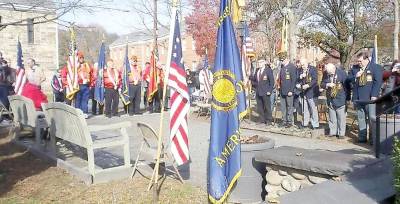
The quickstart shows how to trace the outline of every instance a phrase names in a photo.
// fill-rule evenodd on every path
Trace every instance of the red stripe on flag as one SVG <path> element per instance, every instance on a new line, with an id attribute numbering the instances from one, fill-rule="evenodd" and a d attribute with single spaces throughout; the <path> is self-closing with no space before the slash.
<path id="1" fill-rule="evenodd" d="M 187 161 L 187 157 L 186 156 L 182 150 L 178 140 L 176 136 L 176 134 L 173 139 L 172 139 L 175 145 L 175 147 L 183 163 L 185 163 Z"/>

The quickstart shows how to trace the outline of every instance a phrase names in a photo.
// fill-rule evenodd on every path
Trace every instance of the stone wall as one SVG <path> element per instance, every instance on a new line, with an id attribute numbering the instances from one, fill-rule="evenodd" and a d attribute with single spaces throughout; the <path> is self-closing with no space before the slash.
<path id="1" fill-rule="evenodd" d="M 28 30 L 26 25 L 16 26 L 9 26 L 0 31 L 0 41 L 1 43 L 0 50 L 3 54 L 3 56 L 9 63 L 11 67 L 15 68 L 16 63 L 17 47 L 17 41 L 19 36 L 23 52 L 23 58 L 25 61 L 29 58 L 34 58 L 36 61 L 45 71 L 47 79 L 44 85 L 42 86 L 45 92 L 49 92 L 51 90 L 50 83 L 51 77 L 54 71 L 58 67 L 57 62 L 58 57 L 57 54 L 57 24 L 53 22 L 38 24 L 33 24 L 34 32 L 34 43 L 28 43 Z M 12 22 L 19 20 L 25 20 L 41 14 L 40 11 L 30 12 L 20 12 L 0 7 L 0 15 L 3 23 Z M 46 18 L 53 18 L 53 15 L 50 15 Z M 22 22 L 26 24 L 26 21 Z"/>
<path id="2" fill-rule="evenodd" d="M 293 192 L 303 188 L 307 188 L 308 187 L 334 178 L 333 176 L 304 171 L 286 167 L 273 165 L 268 165 L 266 168 L 267 171 L 266 176 L 266 184 L 265 189 L 267 193 L 265 200 L 270 201 L 277 200 L 281 196 L 287 193 Z"/>

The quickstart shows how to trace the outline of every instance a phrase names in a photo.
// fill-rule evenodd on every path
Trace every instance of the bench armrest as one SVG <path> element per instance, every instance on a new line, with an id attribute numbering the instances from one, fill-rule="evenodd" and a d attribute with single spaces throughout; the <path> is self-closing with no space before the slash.
<path id="1" fill-rule="evenodd" d="M 90 132 L 98 131 L 109 130 L 125 128 L 127 128 L 131 126 L 131 123 L 126 121 L 125 122 L 121 122 L 113 124 L 99 125 L 89 125 L 88 128 Z"/>

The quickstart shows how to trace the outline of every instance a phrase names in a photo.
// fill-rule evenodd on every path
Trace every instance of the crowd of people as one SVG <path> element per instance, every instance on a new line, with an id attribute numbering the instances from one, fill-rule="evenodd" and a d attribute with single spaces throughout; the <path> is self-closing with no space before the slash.
<path id="1" fill-rule="evenodd" d="M 326 104 L 328 108 L 329 137 L 345 138 L 346 132 L 347 101 L 352 101 L 357 114 L 358 126 L 358 140 L 362 143 L 367 141 L 367 128 L 371 118 L 375 117 L 375 105 L 361 105 L 353 102 L 360 100 L 365 101 L 372 100 L 400 85 L 400 61 L 396 60 L 392 63 L 391 70 L 386 71 L 379 65 L 372 62 L 368 52 L 361 52 L 356 56 L 357 61 L 347 73 L 342 67 L 329 63 L 314 68 L 306 59 L 297 60 L 293 64 L 285 54 L 280 55 L 280 63 L 276 66 L 266 63 L 253 70 L 249 78 L 252 83 L 257 105 L 257 111 L 260 117 L 260 122 L 268 126 L 273 123 L 273 113 L 278 107 L 277 101 L 280 101 L 281 127 L 290 128 L 297 125 L 303 128 L 315 129 L 320 127 L 318 108 L 318 96 L 326 95 Z M 118 116 L 118 108 L 122 94 L 128 94 L 127 101 L 123 101 L 125 113 L 130 115 L 141 114 L 140 105 L 142 101 L 148 112 L 161 112 L 162 94 L 164 73 L 162 67 L 158 66 L 156 74 L 158 89 L 153 93 L 149 93 L 150 73 L 151 67 L 149 62 L 145 62 L 145 67 L 140 67 L 136 56 L 131 56 L 129 60 L 129 70 L 125 93 L 123 93 L 122 68 L 117 68 L 112 59 L 108 60 L 103 71 L 104 103 L 95 100 L 95 88 L 99 72 L 97 62 L 93 66 L 86 62 L 83 53 L 79 51 L 77 55 L 79 64 L 77 70 L 77 81 L 79 85 L 77 89 L 71 89 L 68 65 L 57 70 L 51 81 L 54 102 L 64 102 L 81 110 L 87 117 L 89 113 L 88 104 L 91 99 L 91 115 L 104 114 L 108 117 Z M 46 79 L 43 69 L 37 65 L 34 59 L 30 58 L 26 62 L 25 69 L 26 82 L 20 94 L 32 99 L 37 109 L 41 109 L 41 103 L 48 103 L 47 97 L 42 90 L 43 83 Z M 191 96 L 195 95 L 196 90 L 200 92 L 200 98 L 211 98 L 212 80 L 212 72 L 208 69 L 201 69 L 197 78 L 191 70 L 186 70 L 188 87 Z M 0 100 L 8 109 L 9 105 L 7 96 L 14 94 L 14 87 L 18 72 L 10 68 L 0 52 Z M 395 112 L 400 114 L 400 107 Z M 164 101 L 167 107 L 168 101 Z M 299 120 L 301 114 L 303 120 Z"/>
<path id="2" fill-rule="evenodd" d="M 328 108 L 328 114 L 329 136 L 341 139 L 345 137 L 346 133 L 346 121 L 348 101 L 352 101 L 357 114 L 358 128 L 358 142 L 363 143 L 367 142 L 367 128 L 371 119 L 375 117 L 375 105 L 361 105 L 356 101 L 366 101 L 375 100 L 380 96 L 385 93 L 400 85 L 400 63 L 396 60 L 392 65 L 391 70 L 386 71 L 378 64 L 371 62 L 371 58 L 368 52 L 362 52 L 356 55 L 357 61 L 347 73 L 342 67 L 329 63 L 320 65 L 318 69 L 314 67 L 305 59 L 298 60 L 292 64 L 284 52 L 280 57 L 280 64 L 274 67 L 270 64 L 266 63 L 253 71 L 250 77 L 253 87 L 257 104 L 257 111 L 260 116 L 260 122 L 268 126 L 272 124 L 273 120 L 273 113 L 277 108 L 277 98 L 280 97 L 280 110 L 282 114 L 282 121 L 279 125 L 286 128 L 290 128 L 297 125 L 301 128 L 308 128 L 315 129 L 320 127 L 318 108 L 318 97 L 322 95 L 326 95 L 326 104 Z M 394 113 L 400 113 L 399 107 Z M 302 115 L 302 121 L 299 120 L 299 115 Z"/>
<path id="3" fill-rule="evenodd" d="M 70 68 L 66 65 L 56 71 L 51 80 L 51 84 L 54 102 L 62 102 L 71 105 L 81 110 L 87 119 L 89 114 L 96 115 L 103 114 L 107 117 L 119 116 L 118 109 L 120 102 L 120 98 L 126 98 L 127 100 L 123 102 L 125 113 L 130 115 L 141 114 L 140 106 L 143 96 L 143 103 L 147 112 L 161 112 L 161 106 L 163 82 L 163 70 L 161 66 L 157 66 L 156 76 L 157 80 L 157 88 L 150 94 L 148 91 L 148 85 L 150 81 L 150 63 L 146 62 L 145 67 L 141 68 L 138 64 L 138 60 L 136 56 L 130 56 L 129 63 L 130 68 L 127 74 L 127 81 L 125 93 L 123 93 L 123 83 L 122 68 L 117 68 L 112 59 L 108 60 L 102 73 L 103 79 L 103 84 L 98 86 L 104 86 L 104 101 L 95 101 L 95 88 L 99 72 L 97 62 L 93 66 L 85 60 L 83 52 L 77 51 L 78 64 L 76 78 L 78 86 L 75 88 L 71 86 Z M 41 67 L 37 65 L 34 59 L 30 58 L 26 61 L 24 68 L 25 77 L 21 95 L 31 99 L 34 103 L 36 109 L 40 110 L 42 102 L 47 104 L 48 100 L 42 89 L 43 83 L 46 79 L 45 73 Z M 9 109 L 9 102 L 7 97 L 15 93 L 14 87 L 17 80 L 19 70 L 14 69 L 9 66 L 0 53 L 0 101 Z M 89 100 L 92 100 L 91 112 L 90 114 L 88 108 Z M 123 94 L 128 97 L 121 97 Z"/>

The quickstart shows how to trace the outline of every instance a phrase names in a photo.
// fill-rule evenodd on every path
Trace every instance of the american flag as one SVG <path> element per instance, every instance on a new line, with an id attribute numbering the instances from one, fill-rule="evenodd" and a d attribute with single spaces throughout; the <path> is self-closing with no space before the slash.
<path id="1" fill-rule="evenodd" d="M 17 76 L 15 85 L 14 90 L 17 95 L 21 95 L 22 91 L 23 88 L 26 82 L 26 78 L 25 71 L 23 63 L 23 59 L 21 43 L 20 42 L 18 38 L 17 47 L 17 66 L 16 68 Z"/>
<path id="2" fill-rule="evenodd" d="M 186 75 L 184 67 L 182 52 L 181 37 L 180 33 L 179 22 L 177 12 L 174 12 L 175 16 L 175 23 L 173 28 L 174 32 L 172 40 L 172 47 L 171 60 L 169 72 L 169 77 L 168 84 L 170 88 L 170 101 L 171 105 L 170 122 L 170 128 L 171 150 L 177 164 L 180 165 L 184 164 L 189 161 L 188 134 L 188 129 L 187 116 L 190 108 L 189 101 L 189 96 L 188 89 L 186 81 Z"/>
<path id="3" fill-rule="evenodd" d="M 212 75 L 211 71 L 209 71 L 208 54 L 206 54 L 205 57 L 204 62 L 204 66 L 202 70 L 201 70 L 199 74 L 201 79 L 200 82 L 204 87 L 203 87 L 205 95 L 205 96 L 209 96 L 211 93 L 211 73 Z"/>
<path id="4" fill-rule="evenodd" d="M 70 46 L 69 55 L 67 63 L 67 70 L 68 68 L 67 77 L 66 98 L 70 100 L 74 99 L 75 93 L 79 91 L 78 76 L 77 70 L 79 66 L 78 55 L 78 51 L 77 49 L 74 29 L 72 27 L 71 32 L 71 39 Z"/>

